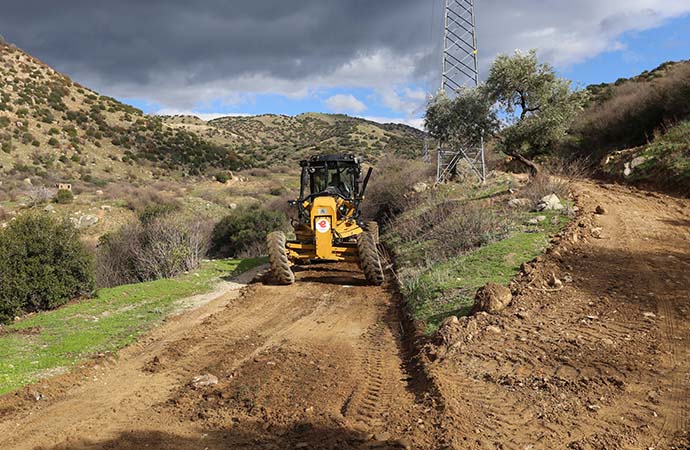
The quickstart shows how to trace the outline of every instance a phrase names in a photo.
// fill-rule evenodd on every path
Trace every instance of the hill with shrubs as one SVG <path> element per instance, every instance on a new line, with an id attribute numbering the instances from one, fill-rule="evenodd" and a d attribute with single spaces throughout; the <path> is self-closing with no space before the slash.
<path id="1" fill-rule="evenodd" d="M 595 85 L 587 88 L 591 96 L 589 105 L 577 118 L 571 128 L 569 141 L 565 145 L 568 151 L 590 159 L 604 175 L 612 178 L 646 187 L 662 189 L 685 195 L 690 193 L 690 61 L 664 63 L 655 69 L 629 79 L 620 79 L 614 83 Z"/>
<path id="2" fill-rule="evenodd" d="M 40 184 L 51 185 L 58 181 L 81 182 L 100 186 L 109 181 L 135 179 L 148 179 L 202 175 L 213 169 L 238 169 L 246 165 L 229 147 L 216 144 L 192 132 L 166 126 L 159 117 L 145 115 L 142 111 L 95 92 L 74 82 L 69 78 L 13 46 L 0 43 L 0 171 L 5 191 L 23 180 L 38 180 Z"/>
<path id="3" fill-rule="evenodd" d="M 206 122 L 194 116 L 163 116 L 163 122 L 172 127 L 193 132 L 219 145 L 228 146 L 253 167 L 264 167 L 291 160 L 295 161 L 316 153 L 354 153 L 375 161 L 383 154 L 412 158 L 420 157 L 423 146 L 424 133 L 419 129 L 400 124 L 382 124 L 363 119 L 340 114 L 307 113 L 294 116 L 268 114 L 256 116 L 241 116 L 223 117 Z"/>

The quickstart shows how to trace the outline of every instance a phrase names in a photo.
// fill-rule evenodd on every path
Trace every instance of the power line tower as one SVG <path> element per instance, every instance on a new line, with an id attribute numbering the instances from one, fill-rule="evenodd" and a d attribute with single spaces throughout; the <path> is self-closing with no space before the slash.
<path id="1" fill-rule="evenodd" d="M 453 98 L 459 90 L 465 87 L 477 87 L 479 83 L 478 56 L 474 0 L 445 0 L 443 59 L 443 68 L 441 84 L 441 89 L 449 98 Z M 483 183 L 486 178 L 486 169 L 483 140 L 475 146 L 462 148 L 444 148 L 439 144 L 437 158 L 437 183 L 444 183 L 455 173 L 457 165 L 464 161 Z"/>

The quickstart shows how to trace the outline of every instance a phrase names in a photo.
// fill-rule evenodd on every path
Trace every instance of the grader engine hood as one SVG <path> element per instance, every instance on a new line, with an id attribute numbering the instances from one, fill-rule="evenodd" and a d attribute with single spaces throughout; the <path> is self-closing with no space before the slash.
<path id="1" fill-rule="evenodd" d="M 331 197 L 315 197 L 311 211 L 311 218 L 312 228 L 315 232 L 316 256 L 322 259 L 330 259 L 334 257 L 333 252 L 333 229 L 337 223 L 337 208 L 335 199 Z"/>

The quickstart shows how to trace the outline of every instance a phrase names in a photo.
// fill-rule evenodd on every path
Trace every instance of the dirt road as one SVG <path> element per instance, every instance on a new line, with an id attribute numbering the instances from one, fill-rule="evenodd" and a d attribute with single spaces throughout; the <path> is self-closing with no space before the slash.
<path id="1" fill-rule="evenodd" d="M 5 400 L 5 415 L 0 402 L 0 449 L 112 449 L 345 448 L 433 448 L 435 411 L 415 377 L 406 370 L 397 305 L 383 288 L 366 286 L 364 278 L 356 265 L 338 271 L 318 265 L 296 272 L 298 283 L 289 287 L 255 284 L 227 295 L 192 313 L 168 322 L 139 344 L 123 352 L 117 361 L 106 362 L 89 371 L 87 379 L 79 380 L 76 386 L 51 389 L 51 382 L 22 392 L 33 406 L 14 397 Z M 216 385 L 193 387 L 194 377 L 210 374 L 219 379 Z M 33 401 L 36 391 L 46 395 L 47 400 Z"/>
<path id="2" fill-rule="evenodd" d="M 105 357 L 75 373 L 44 382 L 0 399 L 0 449 L 346 449 L 365 448 L 646 449 L 689 448 L 690 336 L 690 205 L 688 201 L 588 183 L 579 185 L 579 201 L 586 213 L 542 261 L 530 265 L 514 285 L 515 301 L 502 315 L 470 318 L 445 328 L 436 345 L 427 344 L 425 370 L 414 364 L 395 297 L 383 288 L 366 286 L 359 269 L 308 266 L 297 272 L 297 284 L 287 287 L 253 284 L 225 295 L 193 311 L 169 320 L 136 345 L 122 351 L 117 359 Z M 194 378 L 211 374 L 218 384 L 194 385 Z M 604 215 L 591 214 L 597 205 L 606 210 Z M 554 274 L 564 286 L 546 282 Z"/>

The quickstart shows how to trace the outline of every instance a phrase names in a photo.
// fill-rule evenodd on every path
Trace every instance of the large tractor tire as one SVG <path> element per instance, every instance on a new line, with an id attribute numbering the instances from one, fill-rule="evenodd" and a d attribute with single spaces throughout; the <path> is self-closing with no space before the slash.
<path id="1" fill-rule="evenodd" d="M 275 282 L 282 285 L 289 285 L 295 282 L 295 278 L 294 274 L 291 269 L 287 254 L 286 245 L 286 237 L 283 232 L 277 231 L 268 234 L 266 241 L 272 277 Z"/>
<path id="2" fill-rule="evenodd" d="M 377 245 L 379 244 L 379 227 L 377 222 L 375 221 L 367 221 L 364 225 L 364 230 L 367 231 L 372 234 L 374 240 Z"/>
<path id="3" fill-rule="evenodd" d="M 360 265 L 368 282 L 373 285 L 381 285 L 384 281 L 384 274 L 379 254 L 374 237 L 370 232 L 366 231 L 357 236 L 357 245 Z"/>

